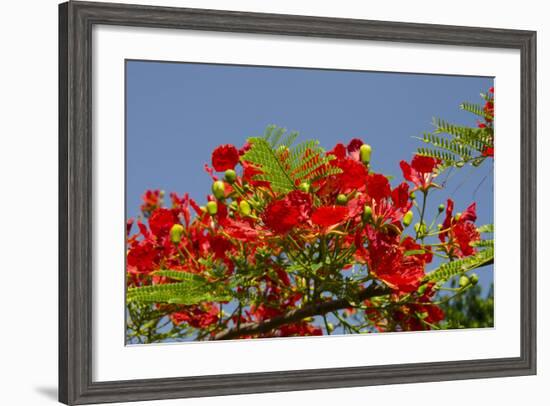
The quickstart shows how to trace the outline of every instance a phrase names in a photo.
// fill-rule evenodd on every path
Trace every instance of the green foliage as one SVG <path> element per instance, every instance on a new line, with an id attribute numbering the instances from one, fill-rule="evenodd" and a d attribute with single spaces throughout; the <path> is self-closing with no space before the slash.
<path id="1" fill-rule="evenodd" d="M 263 137 L 254 137 L 247 139 L 252 147 L 244 154 L 243 159 L 258 167 L 263 173 L 255 176 L 255 180 L 268 181 L 275 192 L 286 193 L 296 189 L 301 182 L 312 182 L 324 177 L 340 173 L 341 169 L 332 167 L 328 164 L 334 157 L 325 155 L 325 150 L 318 146 L 319 142 L 315 140 L 308 140 L 292 146 L 299 133 L 292 132 L 283 138 L 287 130 L 274 126 L 269 126 Z"/>
<path id="2" fill-rule="evenodd" d="M 198 304 L 202 302 L 223 301 L 231 300 L 232 296 L 229 288 L 220 283 L 211 282 L 197 275 L 178 271 L 163 270 L 155 273 L 161 276 L 165 276 L 180 281 L 176 283 L 143 286 L 128 289 L 127 294 L 127 302 L 154 303 L 163 303 L 189 305 Z"/>
<path id="3" fill-rule="evenodd" d="M 494 233 L 494 225 L 492 224 L 487 224 L 479 227 L 478 228 L 478 232 L 481 233 Z"/>
<path id="4" fill-rule="evenodd" d="M 471 256 L 446 263 L 444 263 L 438 268 L 430 273 L 429 272 L 424 279 L 437 282 L 444 282 L 458 275 L 466 272 L 492 263 L 494 259 L 494 249 L 490 241 L 492 240 L 486 240 L 486 249 L 482 250 Z"/>
<path id="5" fill-rule="evenodd" d="M 467 292 L 441 304 L 440 306 L 445 313 L 446 319 L 442 324 L 442 328 L 450 329 L 455 328 L 481 328 L 494 326 L 494 295 L 492 286 L 484 299 L 481 294 L 481 287 L 478 285 L 467 290 Z"/>
<path id="6" fill-rule="evenodd" d="M 418 155 L 428 156 L 442 160 L 441 169 L 452 166 L 461 167 L 468 163 L 478 167 L 487 158 L 482 153 L 489 147 L 493 147 L 493 127 L 489 125 L 484 128 L 462 126 L 453 124 L 441 119 L 433 119 L 433 125 L 436 129 L 432 132 L 426 132 L 419 138 L 431 147 L 420 147 L 417 151 Z M 462 103 L 460 106 L 461 109 L 476 115 L 484 120 L 493 120 L 492 116 L 485 112 L 481 105 L 469 103 Z M 481 94 L 483 99 L 488 100 L 489 95 Z"/>

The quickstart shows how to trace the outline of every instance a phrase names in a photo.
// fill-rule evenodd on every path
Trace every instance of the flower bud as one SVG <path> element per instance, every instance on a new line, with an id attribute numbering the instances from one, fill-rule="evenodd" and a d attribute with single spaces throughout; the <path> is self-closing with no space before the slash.
<path id="1" fill-rule="evenodd" d="M 478 275 L 476 274 L 471 274 L 469 278 L 469 280 L 472 285 L 476 285 L 478 283 L 479 279 Z"/>
<path id="2" fill-rule="evenodd" d="M 372 218 L 373 214 L 372 208 L 369 206 L 365 205 L 364 207 L 363 214 L 363 219 L 365 222 L 369 222 Z"/>
<path id="3" fill-rule="evenodd" d="M 420 237 L 424 236 L 424 235 L 426 232 L 426 225 L 423 221 L 422 223 L 419 222 L 415 224 L 414 229 L 415 231 L 418 235 Z"/>
<path id="4" fill-rule="evenodd" d="M 410 209 L 404 216 L 403 219 L 403 225 L 406 227 L 408 227 L 412 222 L 414 214 Z"/>
<path id="5" fill-rule="evenodd" d="M 470 284 L 470 280 L 467 275 L 462 275 L 459 279 L 459 285 L 462 289 L 463 288 Z"/>
<path id="6" fill-rule="evenodd" d="M 213 215 L 217 214 L 218 210 L 218 206 L 216 201 L 209 201 L 206 206 L 206 208 L 209 214 L 213 216 Z"/>
<path id="7" fill-rule="evenodd" d="M 237 177 L 237 176 L 236 172 L 232 169 L 227 169 L 225 172 L 224 177 L 226 181 L 230 184 L 234 183 Z"/>
<path id="8" fill-rule="evenodd" d="M 363 144 L 360 148 L 360 160 L 365 164 L 371 163 L 370 162 L 372 149 L 370 145 L 366 144 Z"/>
<path id="9" fill-rule="evenodd" d="M 300 190 L 306 193 L 309 193 L 310 189 L 310 184 L 307 182 L 302 182 L 299 186 L 299 190 Z"/>
<path id="10" fill-rule="evenodd" d="M 347 202 L 347 196 L 344 194 L 340 194 L 337 196 L 336 203 L 339 205 L 345 205 Z"/>
<path id="11" fill-rule="evenodd" d="M 184 231 L 184 227 L 180 224 L 175 224 L 171 227 L 170 232 L 170 238 L 172 243 L 177 244 L 181 241 L 182 234 Z"/>
<path id="12" fill-rule="evenodd" d="M 225 198 L 225 185 L 223 181 L 218 180 L 213 183 L 212 187 L 212 191 L 215 197 L 220 200 Z"/>
<path id="13" fill-rule="evenodd" d="M 443 228 L 443 224 L 438 224 L 437 226 L 438 230 L 442 230 Z"/>
<path id="14" fill-rule="evenodd" d="M 440 204 L 438 207 L 438 212 L 441 213 L 443 212 L 445 208 L 444 204 Z"/>
<path id="15" fill-rule="evenodd" d="M 239 204 L 239 213 L 243 216 L 245 217 L 251 214 L 251 208 L 249 204 L 246 200 L 241 200 Z"/>
<path id="16" fill-rule="evenodd" d="M 330 333 L 334 331 L 334 326 L 333 324 L 329 322 L 326 327 L 328 332 Z"/>

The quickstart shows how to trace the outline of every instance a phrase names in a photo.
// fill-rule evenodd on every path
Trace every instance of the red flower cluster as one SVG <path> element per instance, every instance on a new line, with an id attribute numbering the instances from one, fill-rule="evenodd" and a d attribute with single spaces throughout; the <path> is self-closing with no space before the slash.
<path id="1" fill-rule="evenodd" d="M 405 179 L 413 183 L 415 187 L 414 190 L 418 189 L 424 191 L 428 190 L 430 187 L 434 186 L 433 179 L 438 175 L 434 171 L 441 162 L 440 160 L 430 157 L 415 155 L 410 165 L 405 161 L 401 161 L 400 165 Z"/>
<path id="2" fill-rule="evenodd" d="M 405 181 L 392 188 L 389 178 L 370 169 L 370 147 L 355 137 L 348 145 L 338 144 L 326 154 L 325 175 L 299 179 L 296 174 L 306 173 L 300 168 L 292 173 L 295 189 L 284 193 L 270 184 L 268 176 L 256 177 L 268 169 L 247 160 L 247 151 L 255 146 L 247 143 L 241 150 L 232 145 L 220 145 L 212 153 L 212 167 L 204 167 L 215 182 L 202 208 L 188 196 L 171 195 L 172 207 L 163 207 L 160 191 L 146 191 L 142 210 L 147 222 L 137 219 L 138 233 L 131 234 L 131 221 L 128 228 L 127 253 L 128 286 L 132 288 L 178 282 L 165 276 L 159 277 L 155 271 L 168 269 L 201 276 L 212 285 L 214 291 L 223 288 L 231 292 L 233 299 L 227 308 L 214 300 L 190 305 L 158 303 L 158 308 L 166 313 L 173 323 L 205 331 L 200 337 L 213 337 L 226 331 L 265 322 L 306 306 L 345 297 L 351 297 L 373 285 L 385 288 L 383 297 L 389 310 L 364 313 L 372 328 L 382 330 L 391 315 L 397 324 L 393 329 L 412 330 L 426 329 L 442 320 L 442 312 L 430 301 L 434 290 L 422 294 L 418 293 L 425 282 L 426 266 L 431 263 L 434 250 L 444 251 L 449 257 L 463 257 L 476 253 L 470 242 L 480 239 L 475 224 L 475 203 L 459 216 L 453 216 L 453 202 L 449 199 L 445 221 L 438 237 L 442 244 L 433 244 L 404 233 L 411 222 L 413 203 L 407 181 L 411 182 L 414 190 L 426 191 L 433 186 L 440 161 L 416 155 L 410 163 L 402 160 L 400 164 Z M 239 337 L 261 337 L 323 334 L 323 328 L 314 317 L 279 325 L 266 332 L 244 333 Z M 289 150 L 279 149 L 274 152 L 283 168 L 288 168 Z M 306 149 L 302 159 L 311 164 L 313 158 Z M 342 274 L 352 268 L 356 269 L 345 280 Z M 215 172 L 227 171 L 221 181 Z M 357 268 L 361 270 L 360 276 L 355 276 Z"/>
<path id="3" fill-rule="evenodd" d="M 213 151 L 212 156 L 212 165 L 216 171 L 224 171 L 230 169 L 234 169 L 238 162 L 240 157 L 239 152 L 233 145 L 228 144 L 219 146 Z"/>

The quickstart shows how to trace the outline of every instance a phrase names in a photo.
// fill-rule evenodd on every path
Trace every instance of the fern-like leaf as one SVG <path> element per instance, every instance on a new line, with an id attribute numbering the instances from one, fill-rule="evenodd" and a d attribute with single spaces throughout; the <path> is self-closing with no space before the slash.
<path id="1" fill-rule="evenodd" d="M 428 280 L 438 282 L 444 282 L 455 276 L 491 263 L 494 259 L 494 250 L 492 246 L 488 246 L 487 249 L 480 251 L 473 255 L 468 257 L 459 259 L 451 262 L 442 264 L 439 268 L 425 276 L 425 280 Z"/>
<path id="2" fill-rule="evenodd" d="M 152 285 L 130 288 L 127 291 L 127 302 L 155 303 L 164 303 L 188 305 L 198 304 L 202 302 L 223 301 L 229 301 L 232 297 L 230 289 L 226 286 L 219 283 L 210 282 L 203 278 L 197 275 L 179 271 L 161 270 L 154 274 L 167 277 L 180 281 L 175 283 Z"/>
<path id="3" fill-rule="evenodd" d="M 478 232 L 481 233 L 494 233 L 494 225 L 492 224 L 487 224 L 479 227 L 478 228 Z"/>
<path id="4" fill-rule="evenodd" d="M 311 181 L 342 172 L 339 168 L 332 167 L 328 164 L 335 157 L 326 155 L 324 149 L 318 146 L 318 141 L 314 140 L 305 141 L 293 146 L 298 135 L 295 131 L 283 138 L 286 130 L 271 125 L 266 130 L 263 137 L 253 137 L 248 139 L 251 147 L 243 156 L 244 160 L 251 163 L 263 172 L 255 176 L 255 180 L 266 181 L 270 183 L 271 187 L 275 192 L 286 193 L 296 189 L 299 184 L 304 181 Z"/>

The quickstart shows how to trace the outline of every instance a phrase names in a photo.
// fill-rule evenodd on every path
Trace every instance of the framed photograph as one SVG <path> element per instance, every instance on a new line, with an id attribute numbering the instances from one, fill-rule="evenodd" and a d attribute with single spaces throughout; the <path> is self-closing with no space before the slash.
<path id="1" fill-rule="evenodd" d="M 59 7 L 60 320 L 59 327 L 59 401 L 74 404 L 178 398 L 536 374 L 536 44 L 536 32 L 526 31 L 69 1 Z"/>

